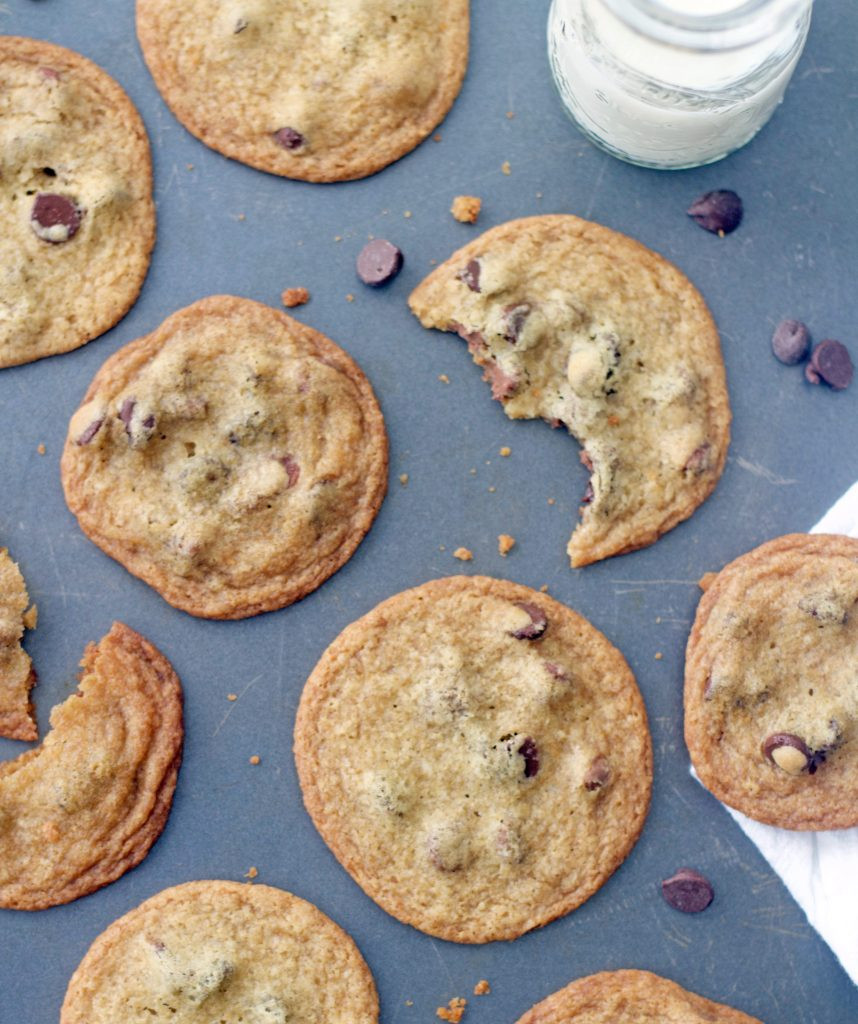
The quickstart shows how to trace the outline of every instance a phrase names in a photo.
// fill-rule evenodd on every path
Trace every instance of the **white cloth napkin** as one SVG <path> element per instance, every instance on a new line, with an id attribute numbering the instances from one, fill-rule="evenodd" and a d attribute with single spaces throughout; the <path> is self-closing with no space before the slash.
<path id="1" fill-rule="evenodd" d="M 795 832 L 759 823 L 737 811 L 727 808 L 731 815 L 780 876 L 793 897 L 804 911 L 810 923 L 828 943 L 853 981 L 858 982 L 858 828 L 816 832 Z M 858 482 L 845 493 L 812 529 L 811 533 L 839 533 L 858 538 Z"/>

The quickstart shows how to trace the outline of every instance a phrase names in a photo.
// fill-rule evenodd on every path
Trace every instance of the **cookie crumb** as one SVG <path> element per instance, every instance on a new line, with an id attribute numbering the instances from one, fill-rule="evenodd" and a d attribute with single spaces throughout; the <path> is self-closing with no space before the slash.
<path id="1" fill-rule="evenodd" d="M 238 698 L 237 699 L 237 694 L 233 693 L 231 693 L 227 695 L 227 700 L 231 702 L 235 702 Z"/>
<path id="2" fill-rule="evenodd" d="M 409 473 L 403 473 L 399 475 L 399 481 L 402 486 L 406 486 L 409 481 Z"/>
<path id="3" fill-rule="evenodd" d="M 446 551 L 446 546 L 442 544 L 443 545 L 439 545 L 439 551 L 443 552 Z"/>
<path id="4" fill-rule="evenodd" d="M 451 1022 L 451 1024 L 459 1024 L 465 1011 L 467 1001 L 461 997 L 454 997 L 449 1002 L 447 1007 L 438 1007 L 436 1010 L 436 1016 L 445 1021 Z"/>
<path id="5" fill-rule="evenodd" d="M 540 190 L 535 193 L 537 199 L 541 199 L 543 198 L 543 194 Z"/>
<path id="6" fill-rule="evenodd" d="M 22 619 L 25 628 L 32 630 L 36 628 L 38 619 L 38 609 L 35 603 L 23 614 Z"/>
<path id="7" fill-rule="evenodd" d="M 475 986 L 473 991 L 475 995 L 480 996 L 490 994 L 491 990 L 489 982 L 485 979 L 481 979 Z"/>
<path id="8" fill-rule="evenodd" d="M 44 443 L 40 443 L 37 447 L 37 451 L 39 455 L 46 455 L 46 447 Z"/>
<path id="9" fill-rule="evenodd" d="M 488 487 L 489 494 L 490 493 L 495 493 L 497 488 L 493 485 Z"/>
<path id="10" fill-rule="evenodd" d="M 541 593 L 547 593 L 549 589 L 549 588 L 548 584 L 542 584 L 539 589 Z"/>
<path id="11" fill-rule="evenodd" d="M 507 446 L 504 446 L 499 449 L 499 454 L 503 457 L 507 457 L 511 455 L 511 448 Z"/>
<path id="12" fill-rule="evenodd" d="M 243 212 L 238 214 L 234 215 L 234 219 L 238 221 L 244 221 L 246 220 L 246 216 Z"/>
<path id="13" fill-rule="evenodd" d="M 255 879 L 258 875 L 258 871 L 255 866 L 251 866 L 248 870 L 243 877 L 250 879 Z"/>
<path id="14" fill-rule="evenodd" d="M 468 471 L 470 475 L 477 475 L 477 471 L 476 468 L 472 468 Z"/>
<path id="15" fill-rule="evenodd" d="M 501 166 L 501 170 L 503 174 L 507 176 L 511 174 L 511 167 L 509 161 L 505 160 Z"/>
<path id="16" fill-rule="evenodd" d="M 192 163 L 187 163 L 185 168 L 189 171 L 193 171 L 194 169 L 194 164 Z"/>
<path id="17" fill-rule="evenodd" d="M 456 220 L 463 223 L 476 223 L 481 210 L 481 199 L 475 196 L 459 195 L 454 198 L 450 210 L 451 213 Z"/>
<path id="18" fill-rule="evenodd" d="M 508 553 L 515 545 L 515 538 L 507 534 L 502 534 L 498 536 L 498 550 L 500 554 L 505 557 Z"/>
<path id="19" fill-rule="evenodd" d="M 447 374 L 441 374 L 437 377 L 439 381 L 446 384 L 449 384 L 450 380 Z"/>
<path id="20" fill-rule="evenodd" d="M 354 302 L 355 297 L 352 293 L 348 293 L 346 296 L 346 300 L 351 303 Z"/>
<path id="21" fill-rule="evenodd" d="M 442 141 L 442 137 L 441 133 L 437 133 L 433 135 L 433 141 L 437 143 L 439 143 Z"/>
<path id="22" fill-rule="evenodd" d="M 296 307 L 305 304 L 309 301 L 310 297 L 309 291 L 303 287 L 294 287 L 282 291 L 281 300 L 284 306 L 288 308 Z"/>
<path id="23" fill-rule="evenodd" d="M 556 504 L 556 499 L 552 498 L 548 498 L 550 499 L 547 499 L 547 503 L 550 507 Z"/>
<path id="24" fill-rule="evenodd" d="M 249 763 L 252 765 L 259 765 L 261 761 L 260 755 L 252 755 L 249 759 Z"/>
<path id="25" fill-rule="evenodd" d="M 660 624 L 662 620 L 661 616 L 657 616 L 655 620 L 656 624 Z"/>
<path id="26" fill-rule="evenodd" d="M 405 1005 L 410 1007 L 414 1005 L 413 1000 L 409 999 L 405 1001 Z"/>
<path id="27" fill-rule="evenodd" d="M 339 235 L 335 236 L 334 237 L 334 241 L 337 242 L 342 242 L 343 238 L 343 236 Z"/>
<path id="28" fill-rule="evenodd" d="M 408 210 L 405 210 L 403 214 L 404 218 L 409 219 L 412 217 L 412 211 Z"/>
<path id="29" fill-rule="evenodd" d="M 656 652 L 654 656 L 655 660 L 661 660 L 663 659 L 663 655 L 661 651 L 657 652 Z"/>
<path id="30" fill-rule="evenodd" d="M 453 551 L 453 557 L 462 561 L 469 561 L 473 560 L 473 553 L 468 549 L 464 547 L 459 547 Z"/>

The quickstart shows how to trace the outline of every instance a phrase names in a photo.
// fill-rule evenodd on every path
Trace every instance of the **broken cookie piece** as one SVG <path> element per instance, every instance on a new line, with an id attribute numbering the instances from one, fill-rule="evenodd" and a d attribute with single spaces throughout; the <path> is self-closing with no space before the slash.
<path id="1" fill-rule="evenodd" d="M 557 215 L 516 220 L 490 230 L 452 256 L 413 291 L 408 304 L 424 326 L 459 333 L 510 419 L 542 418 L 554 426 L 565 425 L 583 447 L 582 459 L 592 475 L 581 502 L 581 520 L 568 545 L 571 564 L 575 567 L 648 545 L 692 513 L 713 490 L 725 464 L 729 434 L 730 412 L 717 330 L 701 297 L 692 284 L 666 260 L 627 237 L 575 217 Z"/>
<path id="2" fill-rule="evenodd" d="M 25 628 L 35 628 L 35 605 L 28 612 L 29 598 L 21 572 L 4 547 L 0 549 L 0 735 L 12 739 L 31 741 L 37 739 L 37 729 L 29 696 L 36 679 L 30 659 L 21 646 Z"/>

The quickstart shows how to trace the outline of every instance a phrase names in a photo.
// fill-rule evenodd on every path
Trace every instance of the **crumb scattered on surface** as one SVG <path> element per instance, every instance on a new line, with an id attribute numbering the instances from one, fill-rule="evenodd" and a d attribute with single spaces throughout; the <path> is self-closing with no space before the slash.
<path id="1" fill-rule="evenodd" d="M 536 198 L 539 199 L 543 198 L 543 194 L 541 191 L 537 191 L 539 192 L 536 192 Z"/>
<path id="2" fill-rule="evenodd" d="M 246 216 L 244 213 L 240 213 L 233 216 L 238 221 L 244 221 L 246 220 Z"/>
<path id="3" fill-rule="evenodd" d="M 248 870 L 244 875 L 245 878 L 251 879 L 255 879 L 258 875 L 258 871 L 255 866 L 251 866 Z"/>
<path id="4" fill-rule="evenodd" d="M 454 218 L 458 221 L 464 223 L 476 223 L 481 210 L 481 199 L 475 196 L 459 195 L 454 198 L 450 210 Z"/>
<path id="5" fill-rule="evenodd" d="M 502 534 L 498 536 L 498 549 L 501 556 L 506 556 L 511 549 L 515 546 L 515 538 L 507 534 Z"/>
<path id="6" fill-rule="evenodd" d="M 477 472 L 476 468 L 472 468 L 469 470 L 469 474 L 471 475 L 475 475 L 478 473 Z"/>
<path id="7" fill-rule="evenodd" d="M 446 550 L 446 546 L 442 544 L 443 545 L 439 545 L 439 551 L 443 552 Z"/>
<path id="8" fill-rule="evenodd" d="M 403 214 L 403 215 L 406 219 L 410 219 L 412 216 L 412 211 L 408 210 L 405 210 Z"/>
<path id="9" fill-rule="evenodd" d="M 351 302 L 355 302 L 354 301 L 355 296 L 351 293 L 346 294 L 346 300 L 351 303 Z"/>
<path id="10" fill-rule="evenodd" d="M 495 493 L 497 488 L 493 485 L 488 487 L 488 491 L 491 493 Z"/>
<path id="11" fill-rule="evenodd" d="M 450 380 L 447 374 L 441 374 L 438 376 L 438 380 L 443 383 L 448 384 Z"/>
<path id="12" fill-rule="evenodd" d="M 473 553 L 468 549 L 464 547 L 459 547 L 453 551 L 453 557 L 462 561 L 469 561 L 473 560 Z"/>
<path id="13" fill-rule="evenodd" d="M 442 137 L 441 133 L 437 133 L 433 135 L 433 141 L 437 143 L 441 142 L 442 138 Z"/>
<path id="14" fill-rule="evenodd" d="M 511 448 L 507 446 L 500 447 L 499 454 L 503 457 L 507 457 L 511 455 Z"/>
<path id="15" fill-rule="evenodd" d="M 552 506 L 556 504 L 556 499 L 550 497 L 547 501 L 548 506 Z"/>
<path id="16" fill-rule="evenodd" d="M 334 241 L 337 242 L 342 242 L 344 236 L 338 235 L 334 237 Z"/>
<path id="17" fill-rule="evenodd" d="M 235 702 L 238 698 L 237 699 L 237 694 L 233 693 L 231 693 L 227 695 L 227 700 L 231 702 Z"/>
<path id="18" fill-rule="evenodd" d="M 45 455 L 46 451 L 46 447 L 44 443 L 40 443 L 37 447 L 37 451 L 39 455 Z"/>
<path id="19" fill-rule="evenodd" d="M 661 617 L 662 616 L 657 616 L 655 620 L 656 624 L 660 624 L 662 620 Z"/>
<path id="20" fill-rule="evenodd" d="M 186 169 L 191 172 L 194 168 L 194 164 L 192 163 L 186 163 Z"/>
<path id="21" fill-rule="evenodd" d="M 465 1011 L 467 1001 L 461 997 L 454 997 L 449 1002 L 447 1007 L 438 1007 L 436 1010 L 436 1016 L 445 1021 L 452 1022 L 452 1024 L 459 1024 Z"/>
<path id="22" fill-rule="evenodd" d="M 654 656 L 655 660 L 662 660 L 663 656 L 662 652 L 656 652 Z"/>
<path id="23" fill-rule="evenodd" d="M 511 174 L 511 167 L 509 161 L 505 160 L 501 166 L 501 170 L 503 174 L 507 176 Z"/>
<path id="24" fill-rule="evenodd" d="M 547 593 L 549 589 L 549 588 L 548 584 L 542 584 L 539 589 L 541 593 Z"/>
<path id="25" fill-rule="evenodd" d="M 490 983 L 485 979 L 481 979 L 475 986 L 473 991 L 475 995 L 480 996 L 488 994 L 491 992 Z"/>
<path id="26" fill-rule="evenodd" d="M 507 111 L 506 114 L 507 119 L 512 119 L 515 117 L 515 113 L 512 111 Z"/>
<path id="27" fill-rule="evenodd" d="M 23 614 L 22 620 L 25 628 L 31 630 L 36 628 L 38 619 L 38 609 L 35 603 Z"/>
<path id="28" fill-rule="evenodd" d="M 294 287 L 286 289 L 282 292 L 281 299 L 284 307 L 291 308 L 305 304 L 310 300 L 310 292 L 305 287 Z"/>
<path id="29" fill-rule="evenodd" d="M 409 999 L 405 1001 L 405 1005 L 410 1007 L 414 1005 L 413 1000 Z"/>
<path id="30" fill-rule="evenodd" d="M 252 765 L 256 765 L 260 764 L 261 758 L 257 755 L 252 755 L 249 759 L 249 763 Z"/>
<path id="31" fill-rule="evenodd" d="M 434 266 L 437 264 L 437 260 L 433 258 L 429 260 L 430 265 Z"/>
<path id="32" fill-rule="evenodd" d="M 409 473 L 401 473 L 398 478 L 401 485 L 406 486 L 409 481 Z"/>

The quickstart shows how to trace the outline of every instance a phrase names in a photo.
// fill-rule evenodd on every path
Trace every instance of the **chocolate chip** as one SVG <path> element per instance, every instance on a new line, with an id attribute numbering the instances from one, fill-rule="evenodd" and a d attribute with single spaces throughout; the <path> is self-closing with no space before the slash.
<path id="1" fill-rule="evenodd" d="M 288 454 L 278 459 L 285 469 L 287 474 L 287 490 L 296 485 L 300 476 L 300 467 L 290 454 Z"/>
<path id="2" fill-rule="evenodd" d="M 529 615 L 531 622 L 517 630 L 513 631 L 510 635 L 517 639 L 525 639 L 532 640 L 540 638 L 546 631 L 548 624 L 547 616 L 539 606 L 529 602 L 516 602 L 516 606 L 524 611 Z"/>
<path id="3" fill-rule="evenodd" d="M 817 385 L 821 383 L 821 378 L 811 362 L 808 362 L 805 366 L 804 374 L 807 381 L 813 385 Z"/>
<path id="4" fill-rule="evenodd" d="M 492 397 L 497 400 L 504 401 L 516 392 L 520 382 L 518 376 L 505 372 L 497 363 L 493 362 L 484 368 L 483 379 L 491 383 Z"/>
<path id="5" fill-rule="evenodd" d="M 798 775 L 806 769 L 812 774 L 818 765 L 814 764 L 811 770 L 811 765 L 814 759 L 813 753 L 801 738 L 793 734 L 785 733 L 776 733 L 767 737 L 762 746 L 763 753 L 767 758 L 784 771 L 791 775 Z M 824 761 L 824 753 L 821 760 Z"/>
<path id="6" fill-rule="evenodd" d="M 402 268 L 403 262 L 403 255 L 399 248 L 385 239 L 374 239 L 366 244 L 357 257 L 357 274 L 364 283 L 373 287 L 381 286 L 394 278 Z"/>
<path id="7" fill-rule="evenodd" d="M 703 228 L 722 237 L 736 229 L 741 222 L 743 214 L 743 205 L 739 196 L 731 190 L 719 190 L 706 193 L 694 201 L 687 211 L 688 215 Z"/>
<path id="8" fill-rule="evenodd" d="M 517 753 L 523 757 L 525 762 L 524 772 L 525 778 L 532 778 L 537 774 L 540 765 L 539 752 L 538 748 L 534 740 L 530 737 L 526 737 L 521 745 L 518 749 Z"/>
<path id="9" fill-rule="evenodd" d="M 303 135 L 293 128 L 287 126 L 279 129 L 273 135 L 275 141 L 283 148 L 290 151 L 296 150 L 304 145 L 305 139 Z"/>
<path id="10" fill-rule="evenodd" d="M 582 449 L 579 452 L 579 460 L 589 472 L 593 472 L 593 465 L 592 460 L 586 450 Z"/>
<path id="11" fill-rule="evenodd" d="M 583 783 L 586 790 L 592 792 L 602 788 L 609 780 L 611 776 L 611 769 L 607 758 L 602 755 L 598 755 L 591 763 L 586 772 Z"/>
<path id="12" fill-rule="evenodd" d="M 842 390 L 848 387 L 852 380 L 854 371 L 852 360 L 847 349 L 841 342 L 831 339 L 825 339 L 816 346 L 811 355 L 810 363 L 816 375 L 824 381 L 834 390 Z"/>
<path id="13" fill-rule="evenodd" d="M 40 66 L 38 70 L 44 80 L 59 80 L 59 74 L 57 70 L 48 66 Z"/>
<path id="14" fill-rule="evenodd" d="M 593 487 L 591 481 L 588 481 L 587 487 L 581 499 L 581 505 L 586 506 L 592 503 L 595 496 Z"/>
<path id="15" fill-rule="evenodd" d="M 79 446 L 83 446 L 89 444 L 96 435 L 103 424 L 105 416 L 101 416 L 90 423 L 78 437 L 75 443 Z"/>
<path id="16" fill-rule="evenodd" d="M 711 443 L 707 441 L 694 450 L 684 466 L 684 471 L 700 475 L 711 467 Z"/>
<path id="17" fill-rule="evenodd" d="M 569 681 L 569 676 L 563 667 L 553 662 L 545 661 L 544 664 L 546 669 L 551 676 L 558 681 L 567 682 Z"/>
<path id="18" fill-rule="evenodd" d="M 518 340 L 524 325 L 531 311 L 531 306 L 526 303 L 509 305 L 503 309 L 503 337 L 512 344 L 515 344 Z"/>
<path id="19" fill-rule="evenodd" d="M 784 319 L 778 325 L 774 332 L 771 342 L 773 353 L 778 360 L 787 365 L 794 365 L 801 362 L 807 357 L 810 347 L 810 337 L 809 332 L 805 324 L 793 319 Z"/>
<path id="20" fill-rule="evenodd" d="M 467 285 L 470 290 L 480 293 L 480 279 L 481 267 L 480 262 L 476 259 L 472 259 L 467 264 L 457 275 L 457 278 Z"/>
<path id="21" fill-rule="evenodd" d="M 67 196 L 50 193 L 39 193 L 33 205 L 30 217 L 30 226 L 37 236 L 43 240 L 56 244 L 68 241 L 77 233 L 81 223 L 82 211 L 74 201 Z"/>
<path id="22" fill-rule="evenodd" d="M 123 402 L 117 417 L 122 421 L 125 426 L 125 432 L 130 438 L 131 434 L 130 424 L 133 416 L 133 412 L 137 401 L 133 398 L 126 398 Z"/>
<path id="23" fill-rule="evenodd" d="M 233 34 L 239 34 L 245 30 L 248 27 L 249 23 L 248 19 L 244 17 L 239 17 L 236 21 L 233 30 Z M 280 129 L 282 130 L 294 131 L 291 129 Z M 296 148 L 294 147 L 285 147 L 288 148 Z"/>
<path id="24" fill-rule="evenodd" d="M 661 883 L 662 893 L 665 900 L 671 907 L 684 913 L 698 913 L 706 909 L 711 903 L 714 897 L 714 890 L 710 882 L 703 875 L 691 868 L 682 868 L 675 874 Z"/>

